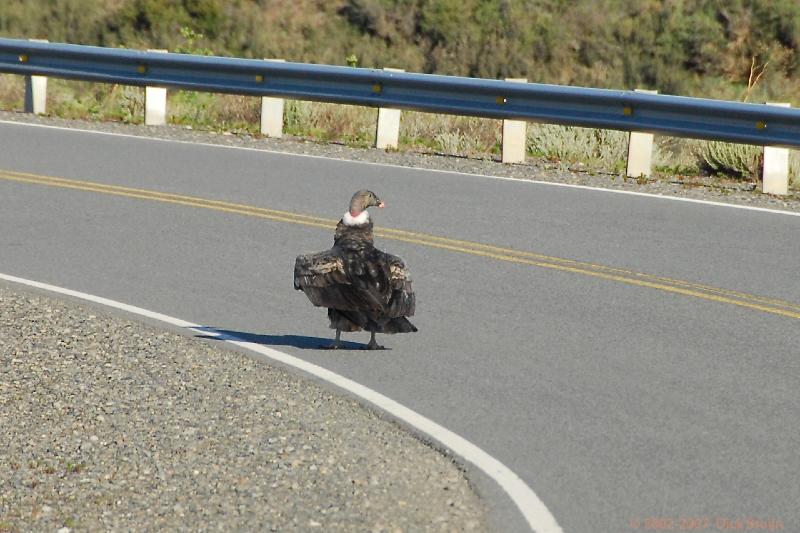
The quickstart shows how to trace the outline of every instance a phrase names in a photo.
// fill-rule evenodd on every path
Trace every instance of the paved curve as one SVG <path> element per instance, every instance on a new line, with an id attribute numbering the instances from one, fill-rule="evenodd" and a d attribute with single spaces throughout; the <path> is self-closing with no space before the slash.
<path id="1" fill-rule="evenodd" d="M 383 238 L 379 245 L 407 259 L 418 294 L 417 334 L 382 338 L 389 351 L 332 353 L 309 349 L 313 338 L 329 336 L 323 313 L 290 288 L 293 256 L 330 246 L 330 230 L 212 210 L 0 179 L 0 271 L 97 294 L 246 336 L 335 371 L 379 391 L 472 441 L 510 467 L 536 492 L 567 532 L 630 531 L 637 520 L 682 518 L 708 519 L 711 532 L 738 518 L 780 521 L 788 531 L 800 528 L 800 464 L 798 319 L 594 276 Z M 377 225 L 599 264 L 800 303 L 800 284 L 796 283 L 798 217 L 519 182 L 319 159 L 0 124 L 0 169 L 193 196 L 334 219 L 342 213 L 353 190 L 368 186 L 387 201 L 388 208 L 375 214 Z M 518 513 L 496 488 L 473 472 L 478 488 L 493 506 L 495 523 L 504 530 L 525 530 Z"/>

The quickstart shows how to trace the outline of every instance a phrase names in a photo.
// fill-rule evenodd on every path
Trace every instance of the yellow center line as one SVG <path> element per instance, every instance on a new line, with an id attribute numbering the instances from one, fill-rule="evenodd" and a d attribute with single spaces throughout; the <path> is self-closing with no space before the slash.
<path id="1" fill-rule="evenodd" d="M 550 263 L 577 267 L 577 268 L 623 275 L 655 282 L 665 283 L 716 294 L 725 295 L 735 298 L 748 299 L 756 302 L 791 308 L 800 311 L 800 306 L 786 301 L 758 296 L 671 278 L 652 275 L 620 268 L 539 254 L 467 241 L 463 241 L 435 236 L 385 228 L 375 229 L 375 234 L 386 237 L 398 239 L 402 236 L 423 236 L 428 239 L 438 242 L 465 246 L 474 249 L 483 250 L 497 253 L 541 260 Z"/>
<path id="2" fill-rule="evenodd" d="M 390 228 L 376 228 L 375 234 L 383 238 L 503 261 L 572 273 L 713 301 L 796 319 L 800 319 L 800 305 L 785 301 L 669 278 L 618 268 L 485 244 Z M 327 229 L 335 228 L 337 220 L 296 213 L 222 201 L 156 191 L 18 172 L 0 170 L 0 179 L 6 180 L 159 202 L 208 209 L 220 212 L 256 217 L 275 221 Z"/>

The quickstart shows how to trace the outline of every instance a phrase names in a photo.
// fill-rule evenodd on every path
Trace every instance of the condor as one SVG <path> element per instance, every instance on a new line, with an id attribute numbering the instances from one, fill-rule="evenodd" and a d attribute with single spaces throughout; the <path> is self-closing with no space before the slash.
<path id="1" fill-rule="evenodd" d="M 397 333 L 416 332 L 417 328 L 406 318 L 415 312 L 415 298 L 409 273 L 402 259 L 374 248 L 373 225 L 368 211 L 369 207 L 383 208 L 385 204 L 372 191 L 362 190 L 353 194 L 349 209 L 338 223 L 334 235 L 334 244 L 331 249 L 316 253 L 297 256 L 294 269 L 294 288 L 302 290 L 314 306 L 327 307 L 330 328 L 336 330 L 335 341 L 326 348 L 335 349 L 342 347 L 340 336 L 342 331 L 350 332 L 364 330 L 372 333 L 367 349 L 384 349 L 376 342 L 375 333 Z"/>

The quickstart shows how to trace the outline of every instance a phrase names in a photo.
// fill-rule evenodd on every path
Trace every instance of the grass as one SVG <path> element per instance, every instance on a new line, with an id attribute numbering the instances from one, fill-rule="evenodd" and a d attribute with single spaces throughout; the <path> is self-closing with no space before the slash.
<path id="1" fill-rule="evenodd" d="M 367 147 L 374 144 L 377 115 L 377 109 L 356 106 L 292 100 L 286 100 L 284 114 L 284 131 L 289 135 L 319 140 L 325 142 L 337 142 L 358 147 Z"/>
<path id="2" fill-rule="evenodd" d="M 65 471 L 67 474 L 74 473 L 79 473 L 84 470 L 86 465 L 83 463 L 73 463 L 68 461 L 65 466 Z"/>
<path id="3" fill-rule="evenodd" d="M 568 127 L 546 124 L 532 124 L 528 129 L 528 152 L 535 156 L 542 157 L 553 162 L 565 163 L 569 166 L 577 164 L 593 171 L 603 170 L 615 173 L 620 173 L 624 171 L 628 137 L 626 133 L 619 131 Z"/>
<path id="4" fill-rule="evenodd" d="M 628 134 L 624 132 L 528 123 L 527 144 L 529 157 L 574 170 L 622 176 L 625 172 Z M 401 120 L 398 149 L 480 159 L 499 159 L 502 137 L 500 120 L 404 111 Z M 653 164 L 656 177 L 711 175 L 751 181 L 756 180 L 759 172 L 758 147 L 664 137 L 655 137 Z M 49 79 L 47 113 L 56 117 L 141 124 L 144 116 L 144 88 Z M 323 142 L 333 142 L 361 148 L 374 146 L 377 110 L 372 108 L 316 102 L 286 100 L 284 111 L 284 131 L 287 135 Z M 184 91 L 168 91 L 168 122 L 201 130 L 260 136 L 260 98 Z M 24 83 L 22 76 L 0 75 L 0 109 L 23 110 Z M 790 187 L 800 188 L 800 154 L 792 150 L 790 160 Z"/>

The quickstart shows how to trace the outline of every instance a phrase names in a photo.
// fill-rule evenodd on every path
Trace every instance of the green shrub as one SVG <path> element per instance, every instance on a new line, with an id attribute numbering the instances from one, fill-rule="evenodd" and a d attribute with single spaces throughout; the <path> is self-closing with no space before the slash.
<path id="1" fill-rule="evenodd" d="M 756 146 L 713 141 L 700 144 L 698 154 L 702 168 L 714 174 L 745 179 L 758 179 L 762 158 L 762 149 Z"/>
<path id="2" fill-rule="evenodd" d="M 763 160 L 763 148 L 758 146 L 709 141 L 696 144 L 696 153 L 702 169 L 717 175 L 743 179 L 758 180 L 761 175 Z M 800 151 L 789 150 L 789 183 L 791 187 L 800 187 Z"/>
<path id="3" fill-rule="evenodd" d="M 617 171 L 624 167 L 627 150 L 628 134 L 620 131 L 582 128 L 576 127 L 534 123 L 529 125 L 527 136 L 528 151 L 533 155 L 568 164 L 581 163 L 592 169 L 602 169 L 610 171 Z"/>

